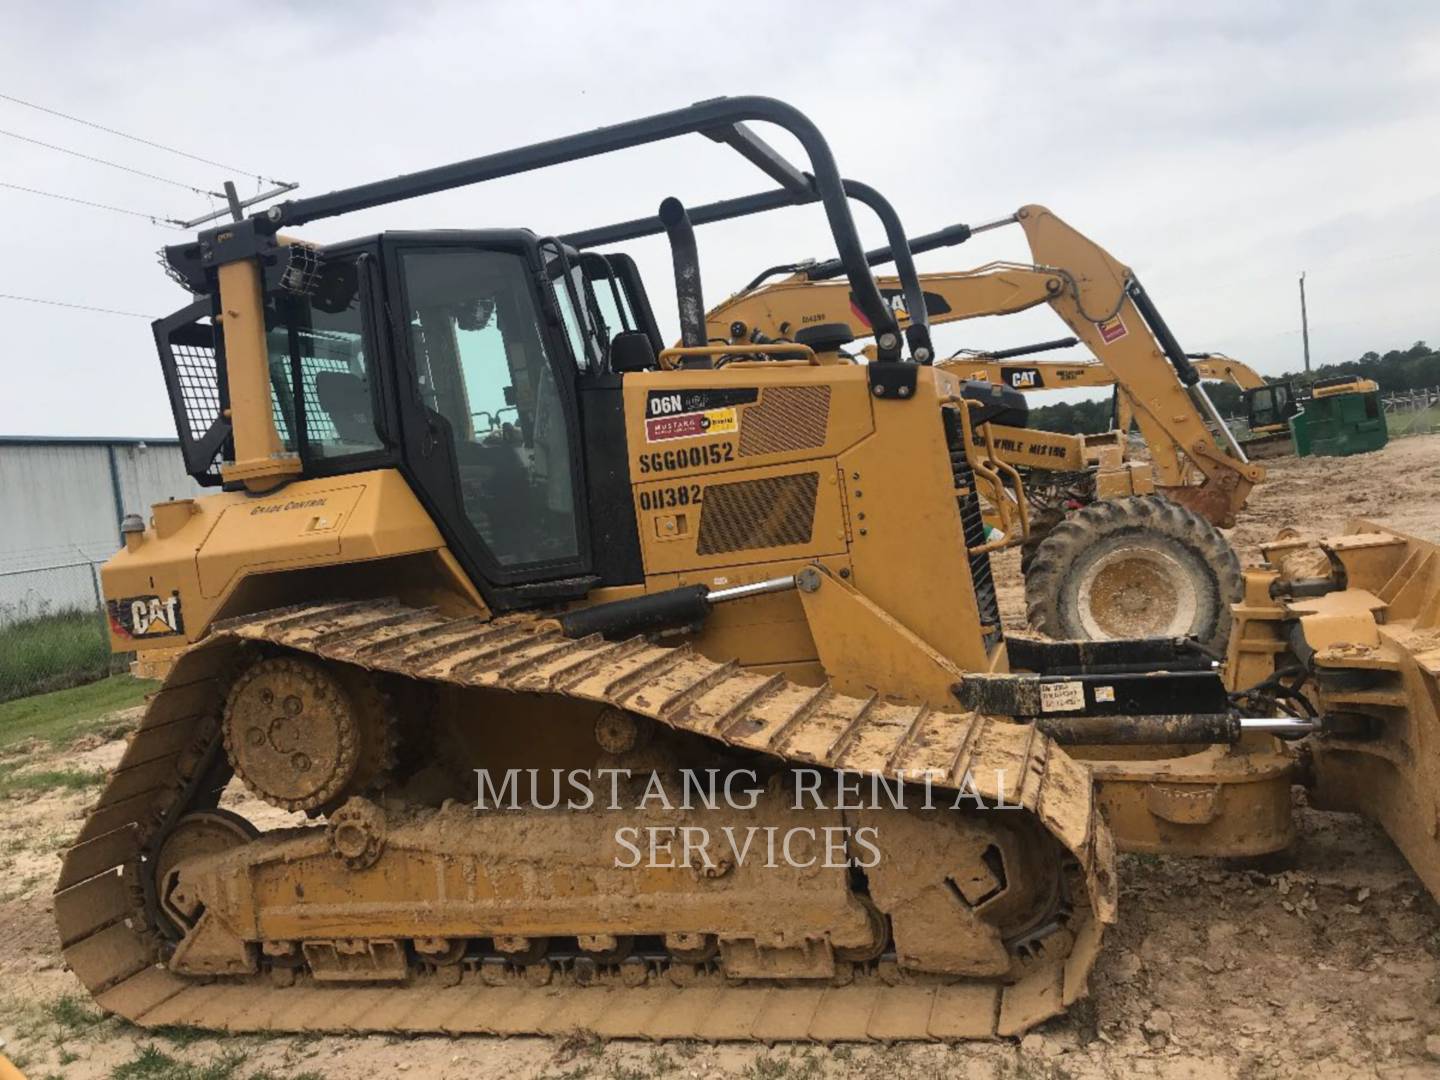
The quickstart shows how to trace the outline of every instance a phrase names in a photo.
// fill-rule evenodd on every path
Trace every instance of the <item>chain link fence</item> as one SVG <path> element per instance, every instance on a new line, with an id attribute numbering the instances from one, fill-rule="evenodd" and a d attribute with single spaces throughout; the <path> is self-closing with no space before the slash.
<path id="1" fill-rule="evenodd" d="M 126 670 L 128 657 L 112 655 L 100 581 L 101 560 L 91 560 L 78 553 L 75 560 L 44 565 L 0 570 L 0 701 L 75 685 Z"/>
<path id="2" fill-rule="evenodd" d="M 1390 436 L 1395 437 L 1417 434 L 1430 434 L 1440 430 L 1440 387 L 1414 389 L 1387 394 L 1382 397 L 1382 404 Z"/>
<path id="3" fill-rule="evenodd" d="M 99 621 L 104 607 L 99 575 L 103 560 L 96 562 L 87 560 L 20 569 L 0 570 L 0 627 L 72 612 L 93 612 Z"/>

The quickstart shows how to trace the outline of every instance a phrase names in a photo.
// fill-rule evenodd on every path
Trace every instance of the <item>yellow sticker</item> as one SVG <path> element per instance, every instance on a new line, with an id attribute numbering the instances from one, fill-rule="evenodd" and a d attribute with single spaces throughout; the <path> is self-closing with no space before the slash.
<path id="1" fill-rule="evenodd" d="M 724 408 L 709 411 L 704 414 L 706 420 L 705 433 L 711 435 L 733 433 L 738 430 L 738 417 L 737 410 L 733 408 Z"/>

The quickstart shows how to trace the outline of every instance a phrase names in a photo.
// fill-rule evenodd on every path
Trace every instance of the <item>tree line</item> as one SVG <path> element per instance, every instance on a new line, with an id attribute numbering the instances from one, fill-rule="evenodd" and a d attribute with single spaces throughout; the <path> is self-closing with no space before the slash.
<path id="1" fill-rule="evenodd" d="M 1278 378 L 1267 378 L 1270 382 L 1291 381 L 1299 394 L 1316 380 L 1345 376 L 1358 376 L 1374 380 L 1385 394 L 1440 386 L 1440 352 L 1431 348 L 1422 340 L 1405 349 L 1392 349 L 1382 354 L 1370 350 L 1354 361 L 1323 365 L 1307 373 L 1300 371 L 1287 372 Z M 1063 402 L 1031 408 L 1029 415 L 1029 426 L 1036 429 L 1075 434 L 1092 434 L 1107 431 L 1111 425 L 1112 403 L 1108 398 L 1099 401 Z M 1240 389 L 1228 383 L 1206 383 L 1206 390 L 1222 416 L 1243 416 L 1245 410 Z"/>

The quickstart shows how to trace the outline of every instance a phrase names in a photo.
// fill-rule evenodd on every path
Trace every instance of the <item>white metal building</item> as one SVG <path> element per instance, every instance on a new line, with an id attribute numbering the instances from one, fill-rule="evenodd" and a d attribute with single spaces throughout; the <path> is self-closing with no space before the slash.
<path id="1" fill-rule="evenodd" d="M 119 548 L 119 521 L 128 512 L 148 518 L 151 504 L 168 498 L 194 495 L 201 490 L 185 472 L 177 439 L 91 438 L 0 436 L 0 623 L 72 608 L 98 608 L 98 582 L 94 570 Z"/>

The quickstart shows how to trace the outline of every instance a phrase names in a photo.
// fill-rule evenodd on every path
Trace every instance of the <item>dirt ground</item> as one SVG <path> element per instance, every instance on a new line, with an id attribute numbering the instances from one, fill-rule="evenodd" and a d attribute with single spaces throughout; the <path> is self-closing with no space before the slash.
<path id="1" fill-rule="evenodd" d="M 0 1037 L 31 1076 L 298 1080 L 302 1077 L 587 1078 L 606 1080 L 737 1075 L 757 1078 L 940 1076 L 1014 1078 L 1330 1076 L 1401 1077 L 1440 1076 L 1440 911 L 1382 833 L 1360 820 L 1298 808 L 1298 843 L 1282 856 L 1248 863 L 1123 856 L 1120 924 L 1109 933 L 1088 1001 L 1024 1039 L 955 1046 L 840 1047 L 598 1043 L 583 1040 L 342 1037 L 215 1038 L 194 1032 L 148 1033 L 91 1012 L 59 957 L 47 898 L 60 853 L 97 789 L 21 793 L 0 801 Z M 1360 515 L 1440 540 L 1440 435 L 1400 440 L 1376 455 L 1341 460 L 1273 461 L 1233 537 L 1244 562 L 1284 523 L 1318 536 Z M 26 769 L 103 769 L 117 761 L 123 744 L 92 737 L 60 752 L 22 748 Z M 996 561 L 1000 580 L 1017 578 L 1012 552 Z M 1005 588 L 1006 612 L 1018 611 L 1019 588 Z M 264 808 L 250 799 L 236 808 L 256 818 Z"/>

